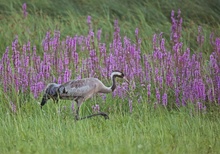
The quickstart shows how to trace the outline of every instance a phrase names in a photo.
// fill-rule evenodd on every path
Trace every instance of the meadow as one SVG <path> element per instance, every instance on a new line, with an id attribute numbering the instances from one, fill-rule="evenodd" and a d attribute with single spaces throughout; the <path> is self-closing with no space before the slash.
<path id="1" fill-rule="evenodd" d="M 144 0 L 137 2 L 129 0 L 114 1 L 102 0 L 74 1 L 45 1 L 31 2 L 9 0 L 0 3 L 0 18 L 1 22 L 0 31 L 0 80 L 1 84 L 0 91 L 1 101 L 0 110 L 1 126 L 0 153 L 150 153 L 220 153 L 220 118 L 220 31 L 219 2 L 215 0 L 211 3 L 204 0 L 198 1 L 185 0 L 184 3 L 171 1 L 158 1 Z M 113 70 L 121 70 L 129 80 L 128 84 L 119 79 L 117 81 L 117 89 L 111 94 L 99 94 L 83 104 L 80 110 L 80 115 L 86 115 L 101 111 L 108 112 L 110 120 L 99 117 L 78 121 L 74 120 L 75 102 L 61 100 L 55 105 L 51 99 L 41 111 L 39 104 L 43 95 L 43 90 L 49 82 L 64 83 L 72 79 L 80 79 L 86 77 L 97 77 L 106 85 L 111 85 L 110 75 Z"/>

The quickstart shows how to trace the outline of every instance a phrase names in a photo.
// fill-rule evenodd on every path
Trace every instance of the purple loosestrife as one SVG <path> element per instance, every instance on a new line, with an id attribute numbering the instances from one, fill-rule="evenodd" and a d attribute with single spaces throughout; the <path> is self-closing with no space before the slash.
<path id="1" fill-rule="evenodd" d="M 151 95 L 151 84 L 148 84 L 147 87 L 147 91 L 148 101 L 150 101 Z"/>
<path id="2" fill-rule="evenodd" d="M 30 90 L 36 99 L 37 95 L 36 84 L 36 82 L 34 82 L 30 84 Z"/>
<path id="3" fill-rule="evenodd" d="M 89 35 L 88 37 L 91 39 L 89 39 L 91 43 L 92 46 L 91 49 L 95 49 L 94 38 L 94 33 L 95 32 L 91 31 L 90 30 Z"/>
<path id="4" fill-rule="evenodd" d="M 171 20 L 172 24 L 171 29 L 171 35 L 170 37 L 172 42 L 175 44 L 179 42 L 180 42 L 182 27 L 182 23 L 181 12 L 182 11 L 178 10 L 178 14 L 176 18 L 175 15 L 174 11 L 171 12 Z"/>
<path id="5" fill-rule="evenodd" d="M 155 51 L 157 48 L 157 43 L 158 45 L 157 40 L 157 34 L 154 34 L 153 37 L 153 50 Z"/>
<path id="6" fill-rule="evenodd" d="M 17 108 L 15 104 L 12 102 L 10 102 L 11 110 L 14 114 L 15 113 L 17 112 Z"/>
<path id="7" fill-rule="evenodd" d="M 36 85 L 36 98 L 40 96 L 38 95 L 44 90 L 45 86 L 46 85 L 42 82 L 44 81 L 39 81 Z"/>
<path id="8" fill-rule="evenodd" d="M 62 84 L 63 83 L 62 76 L 61 74 L 58 78 L 58 84 Z"/>
<path id="9" fill-rule="evenodd" d="M 220 55 L 220 38 L 216 38 L 215 45 L 215 51 L 218 56 Z"/>
<path id="10" fill-rule="evenodd" d="M 4 92 L 7 92 L 8 90 L 9 85 L 11 85 L 8 83 L 11 83 L 12 71 L 10 63 L 9 54 L 9 47 L 7 47 L 4 54 L 3 55 L 2 59 L 1 60 L 1 76 L 0 78 L 3 82 Z"/>
<path id="11" fill-rule="evenodd" d="M 128 89 L 129 91 L 129 87 L 128 83 L 124 83 L 126 82 L 122 83 L 122 85 L 119 85 L 115 91 L 113 93 L 114 98 L 116 95 L 120 98 L 125 99 L 125 98 L 127 95 Z"/>
<path id="12" fill-rule="evenodd" d="M 138 37 L 139 33 L 139 29 L 137 27 L 135 30 L 136 41 L 136 45 L 140 44 L 139 43 L 139 35 Z"/>
<path id="13" fill-rule="evenodd" d="M 167 106 L 167 94 L 165 92 L 164 95 L 162 97 L 162 104 L 163 106 Z"/>
<path id="14" fill-rule="evenodd" d="M 106 102 L 107 95 L 105 94 L 101 94 L 101 99 L 102 97 L 103 102 Z"/>
<path id="15" fill-rule="evenodd" d="M 220 76 L 218 76 L 216 77 L 217 83 L 216 93 L 218 97 L 217 99 L 219 100 L 217 100 L 219 105 L 220 105 Z"/>
<path id="16" fill-rule="evenodd" d="M 71 50 L 71 54 L 73 61 L 75 69 L 77 69 L 78 61 L 78 53 L 76 52 L 77 46 L 77 41 L 78 37 L 76 36 L 73 37 L 75 38 L 70 39 L 69 43 L 69 47 Z"/>
<path id="17" fill-rule="evenodd" d="M 13 56 L 12 56 L 14 67 L 16 70 L 20 65 L 20 53 L 17 49 L 18 43 L 18 36 L 16 36 L 14 41 L 12 42 L 12 46 Z"/>
<path id="18" fill-rule="evenodd" d="M 215 74 L 219 73 L 219 67 L 216 59 L 214 54 L 211 54 L 210 57 L 210 65 L 212 73 L 211 71 L 211 73 L 215 75 Z"/>
<path id="19" fill-rule="evenodd" d="M 97 33 L 97 39 L 99 43 L 101 39 L 101 37 L 102 29 L 99 29 Z"/>
<path id="20" fill-rule="evenodd" d="M 74 114 L 75 112 L 75 110 L 74 101 L 71 105 L 71 109 Z"/>
<path id="21" fill-rule="evenodd" d="M 14 81 L 13 81 L 15 85 L 15 90 L 18 91 L 20 86 L 20 75 L 19 77 L 20 73 L 19 74 L 20 70 L 20 66 L 21 64 L 20 57 L 20 53 L 18 49 L 17 51 L 18 45 L 18 36 L 16 36 L 14 41 L 12 43 L 12 49 L 13 53 L 12 57 L 14 69 L 14 72 L 12 76 L 13 76 Z"/>
<path id="22" fill-rule="evenodd" d="M 61 57 L 63 55 L 60 55 L 60 57 L 58 59 L 58 66 L 56 72 L 57 70 L 58 74 L 62 74 L 64 71 L 63 58 Z"/>
<path id="23" fill-rule="evenodd" d="M 49 50 L 50 40 L 50 32 L 49 30 L 46 34 L 46 35 L 42 43 L 42 44 L 44 51 L 48 51 Z"/>
<path id="24" fill-rule="evenodd" d="M 192 88 L 194 99 L 199 100 L 205 100 L 206 96 L 205 91 L 205 85 L 204 85 L 202 80 L 196 79 L 195 79 L 193 83 L 193 88 L 192 86 L 193 90 Z"/>
<path id="25" fill-rule="evenodd" d="M 89 77 L 108 78 L 113 70 L 117 69 L 123 71 L 130 82 L 129 86 L 125 83 L 117 87 L 112 96 L 117 96 L 123 99 L 128 96 L 127 93 L 128 90 L 136 92 L 138 85 L 145 85 L 147 91 L 148 103 L 152 97 L 157 99 L 157 103 L 167 107 L 167 99 L 171 100 L 170 95 L 170 91 L 174 91 L 177 106 L 186 106 L 188 102 L 192 102 L 195 106 L 205 102 L 218 102 L 220 105 L 220 79 L 219 75 L 220 71 L 220 38 L 215 38 L 211 36 L 210 40 L 214 50 L 210 56 L 208 66 L 202 64 L 205 60 L 202 54 L 194 53 L 191 57 L 190 48 L 183 49 L 183 42 L 181 42 L 182 20 L 180 10 L 177 16 L 174 15 L 174 11 L 172 11 L 171 16 L 172 23 L 170 36 L 171 40 L 171 47 L 166 49 L 167 43 L 162 33 L 153 36 L 153 54 L 147 53 L 143 54 L 141 48 L 141 40 L 139 37 L 139 29 L 135 28 L 135 34 L 136 42 L 132 44 L 132 39 L 125 36 L 121 37 L 120 32 L 120 28 L 116 19 L 114 23 L 114 34 L 113 39 L 110 44 L 101 43 L 101 38 L 102 32 L 100 28 L 95 35 L 92 26 L 91 17 L 88 16 L 87 21 L 89 28 L 89 33 L 85 36 L 81 35 L 72 37 L 68 35 L 64 40 L 60 40 L 60 31 L 55 31 L 53 36 L 48 30 L 42 42 L 43 57 L 37 53 L 36 46 L 32 46 L 30 41 L 22 45 L 18 44 L 18 36 L 12 43 L 12 53 L 9 53 L 10 48 L 7 48 L 0 62 L 0 78 L 4 87 L 4 91 L 10 92 L 12 87 L 25 93 L 29 88 L 36 99 L 45 87 L 46 83 L 51 82 L 55 82 L 62 83 L 70 80 L 72 72 L 75 78 Z M 197 40 L 200 45 L 204 43 L 203 31 L 199 26 Z M 129 106 L 132 112 L 132 100 L 129 100 Z M 151 84 L 156 87 L 151 89 Z M 83 51 L 83 57 L 79 57 Z M 156 92 L 151 93 L 154 88 Z M 96 41 L 98 46 L 94 46 Z"/>
<path id="26" fill-rule="evenodd" d="M 67 69 L 66 69 L 64 73 L 63 80 L 63 82 L 68 82 L 70 80 L 71 76 L 71 70 Z"/>
<path id="27" fill-rule="evenodd" d="M 98 57 L 97 57 L 95 49 L 91 49 L 93 50 L 90 50 L 90 63 L 91 61 L 90 69 L 94 71 L 96 70 L 98 61 Z"/>
<path id="28" fill-rule="evenodd" d="M 30 56 L 31 46 L 31 42 L 29 40 L 26 45 L 27 46 L 28 56 Z"/>
<path id="29" fill-rule="evenodd" d="M 64 64 L 63 62 L 64 68 L 67 68 L 70 62 L 70 58 L 71 58 L 69 55 L 68 51 L 65 51 L 64 54 Z"/>
<path id="30" fill-rule="evenodd" d="M 52 47 L 53 51 L 56 51 L 58 48 L 60 44 L 60 31 L 54 31 L 54 36 L 50 42 Z"/>
<path id="31" fill-rule="evenodd" d="M 201 103 L 202 102 L 197 102 L 197 107 L 198 111 L 204 112 L 205 110 L 206 112 L 206 106 Z"/>
<path id="32" fill-rule="evenodd" d="M 87 19 L 87 23 L 89 27 L 89 31 L 93 30 L 92 29 L 92 27 L 91 16 L 88 16 Z"/>
<path id="33" fill-rule="evenodd" d="M 207 92 L 206 101 L 213 102 L 214 100 L 214 98 L 213 93 L 214 95 L 213 88 L 213 82 L 212 78 L 207 76 L 206 79 L 206 85 L 208 85 L 207 88 L 208 89 Z"/>
<path id="34" fill-rule="evenodd" d="M 150 65 L 150 63 L 148 59 L 147 55 L 144 55 L 144 68 L 146 81 L 149 82 L 151 81 L 151 73 L 152 69 Z"/>
<path id="35" fill-rule="evenodd" d="M 204 42 L 204 36 L 201 34 L 203 33 L 201 25 L 200 27 L 199 25 L 198 30 L 197 43 L 200 45 L 198 46 L 202 46 Z"/>
<path id="36" fill-rule="evenodd" d="M 210 44 L 213 46 L 215 46 L 215 42 L 216 43 L 214 39 L 214 34 L 213 31 L 210 35 Z"/>
<path id="37" fill-rule="evenodd" d="M 26 3 L 23 3 L 22 7 L 23 13 L 24 18 L 26 18 L 28 13 L 27 12 L 27 7 Z"/>
<path id="38" fill-rule="evenodd" d="M 176 104 L 178 106 L 180 106 L 180 97 L 179 99 L 180 95 L 180 91 L 178 87 L 176 87 L 175 90 Z"/>
<path id="39" fill-rule="evenodd" d="M 92 108 L 94 113 L 96 113 L 100 112 L 100 107 L 97 103 L 96 105 L 93 105 Z"/>
<path id="40" fill-rule="evenodd" d="M 30 59 L 30 54 L 26 52 L 28 51 L 29 53 L 30 49 L 29 44 L 30 46 L 29 42 L 27 45 L 23 45 L 22 52 L 23 50 L 22 57 L 22 62 L 25 69 L 27 69 L 29 65 Z"/>
<path id="41" fill-rule="evenodd" d="M 156 92 L 157 105 L 158 104 L 160 104 L 161 98 L 160 99 L 161 95 L 160 97 L 160 92 L 158 88 L 155 88 Z"/>
<path id="42" fill-rule="evenodd" d="M 213 52 L 210 56 L 209 68 L 210 68 L 211 79 L 210 79 L 212 82 L 213 88 L 212 90 L 208 90 L 212 92 L 212 95 L 210 97 L 211 99 L 213 95 L 214 98 L 213 99 L 218 102 L 219 105 L 220 103 L 220 90 L 218 86 L 219 86 L 220 78 L 219 76 L 220 72 L 219 55 L 220 55 L 219 53 L 215 51 L 216 52 Z"/>
<path id="43" fill-rule="evenodd" d="M 47 80 L 48 78 L 49 80 L 51 67 L 50 59 L 50 55 L 46 53 L 44 53 L 44 58 L 42 63 L 41 61 L 41 71 L 44 75 L 43 74 L 43 78 Z"/>
<path id="44" fill-rule="evenodd" d="M 119 39 L 120 41 L 120 29 L 118 25 L 118 20 L 115 20 L 114 25 L 114 40 L 116 43 Z"/>
<path id="45" fill-rule="evenodd" d="M 131 114 L 133 110 L 133 102 L 130 98 L 128 104 L 129 102 L 129 110 Z"/>

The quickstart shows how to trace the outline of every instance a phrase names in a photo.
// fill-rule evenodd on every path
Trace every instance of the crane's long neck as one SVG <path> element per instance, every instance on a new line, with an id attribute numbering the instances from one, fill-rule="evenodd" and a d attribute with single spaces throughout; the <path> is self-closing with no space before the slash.
<path id="1" fill-rule="evenodd" d="M 112 92 L 115 90 L 116 86 L 116 81 L 115 80 L 116 76 L 112 76 L 111 79 L 112 80 L 112 84 L 111 88 Z"/>
<path id="2" fill-rule="evenodd" d="M 111 78 L 112 82 L 112 86 L 108 87 L 106 87 L 103 83 L 103 88 L 98 92 L 105 93 L 110 93 L 114 91 L 116 87 L 116 81 L 115 80 L 116 76 L 112 75 Z"/>

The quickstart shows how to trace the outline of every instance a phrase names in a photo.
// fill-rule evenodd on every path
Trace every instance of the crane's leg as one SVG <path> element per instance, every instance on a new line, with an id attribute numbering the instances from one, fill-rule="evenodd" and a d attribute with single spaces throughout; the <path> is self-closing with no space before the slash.
<path id="1" fill-rule="evenodd" d="M 101 112 L 94 114 L 90 115 L 80 118 L 79 115 L 79 110 L 82 103 L 83 102 L 79 100 L 75 102 L 77 102 L 77 107 L 75 119 L 76 121 L 79 120 L 87 119 L 95 116 L 102 116 L 106 119 L 109 119 L 109 117 L 106 113 L 102 112 Z"/>
<path id="2" fill-rule="evenodd" d="M 78 106 L 76 111 L 75 120 L 80 120 L 79 115 L 79 108 L 81 107 Z M 77 104 L 78 104 L 78 103 L 77 102 Z"/>

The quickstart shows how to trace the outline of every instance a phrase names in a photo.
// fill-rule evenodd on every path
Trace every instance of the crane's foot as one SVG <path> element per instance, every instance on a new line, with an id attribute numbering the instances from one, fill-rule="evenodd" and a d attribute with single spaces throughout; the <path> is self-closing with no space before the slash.
<path id="1" fill-rule="evenodd" d="M 75 121 L 81 120 L 82 119 L 78 117 L 80 116 L 75 116 Z"/>
<path id="2" fill-rule="evenodd" d="M 75 116 L 75 119 L 76 121 L 90 118 L 96 116 L 102 116 L 106 119 L 105 120 L 109 119 L 109 117 L 106 113 L 102 112 L 101 112 L 94 114 L 80 118 L 79 116 Z"/>
<path id="3" fill-rule="evenodd" d="M 109 117 L 106 113 L 102 112 L 99 112 L 99 113 L 102 117 L 103 115 L 105 119 L 109 119 Z"/>

